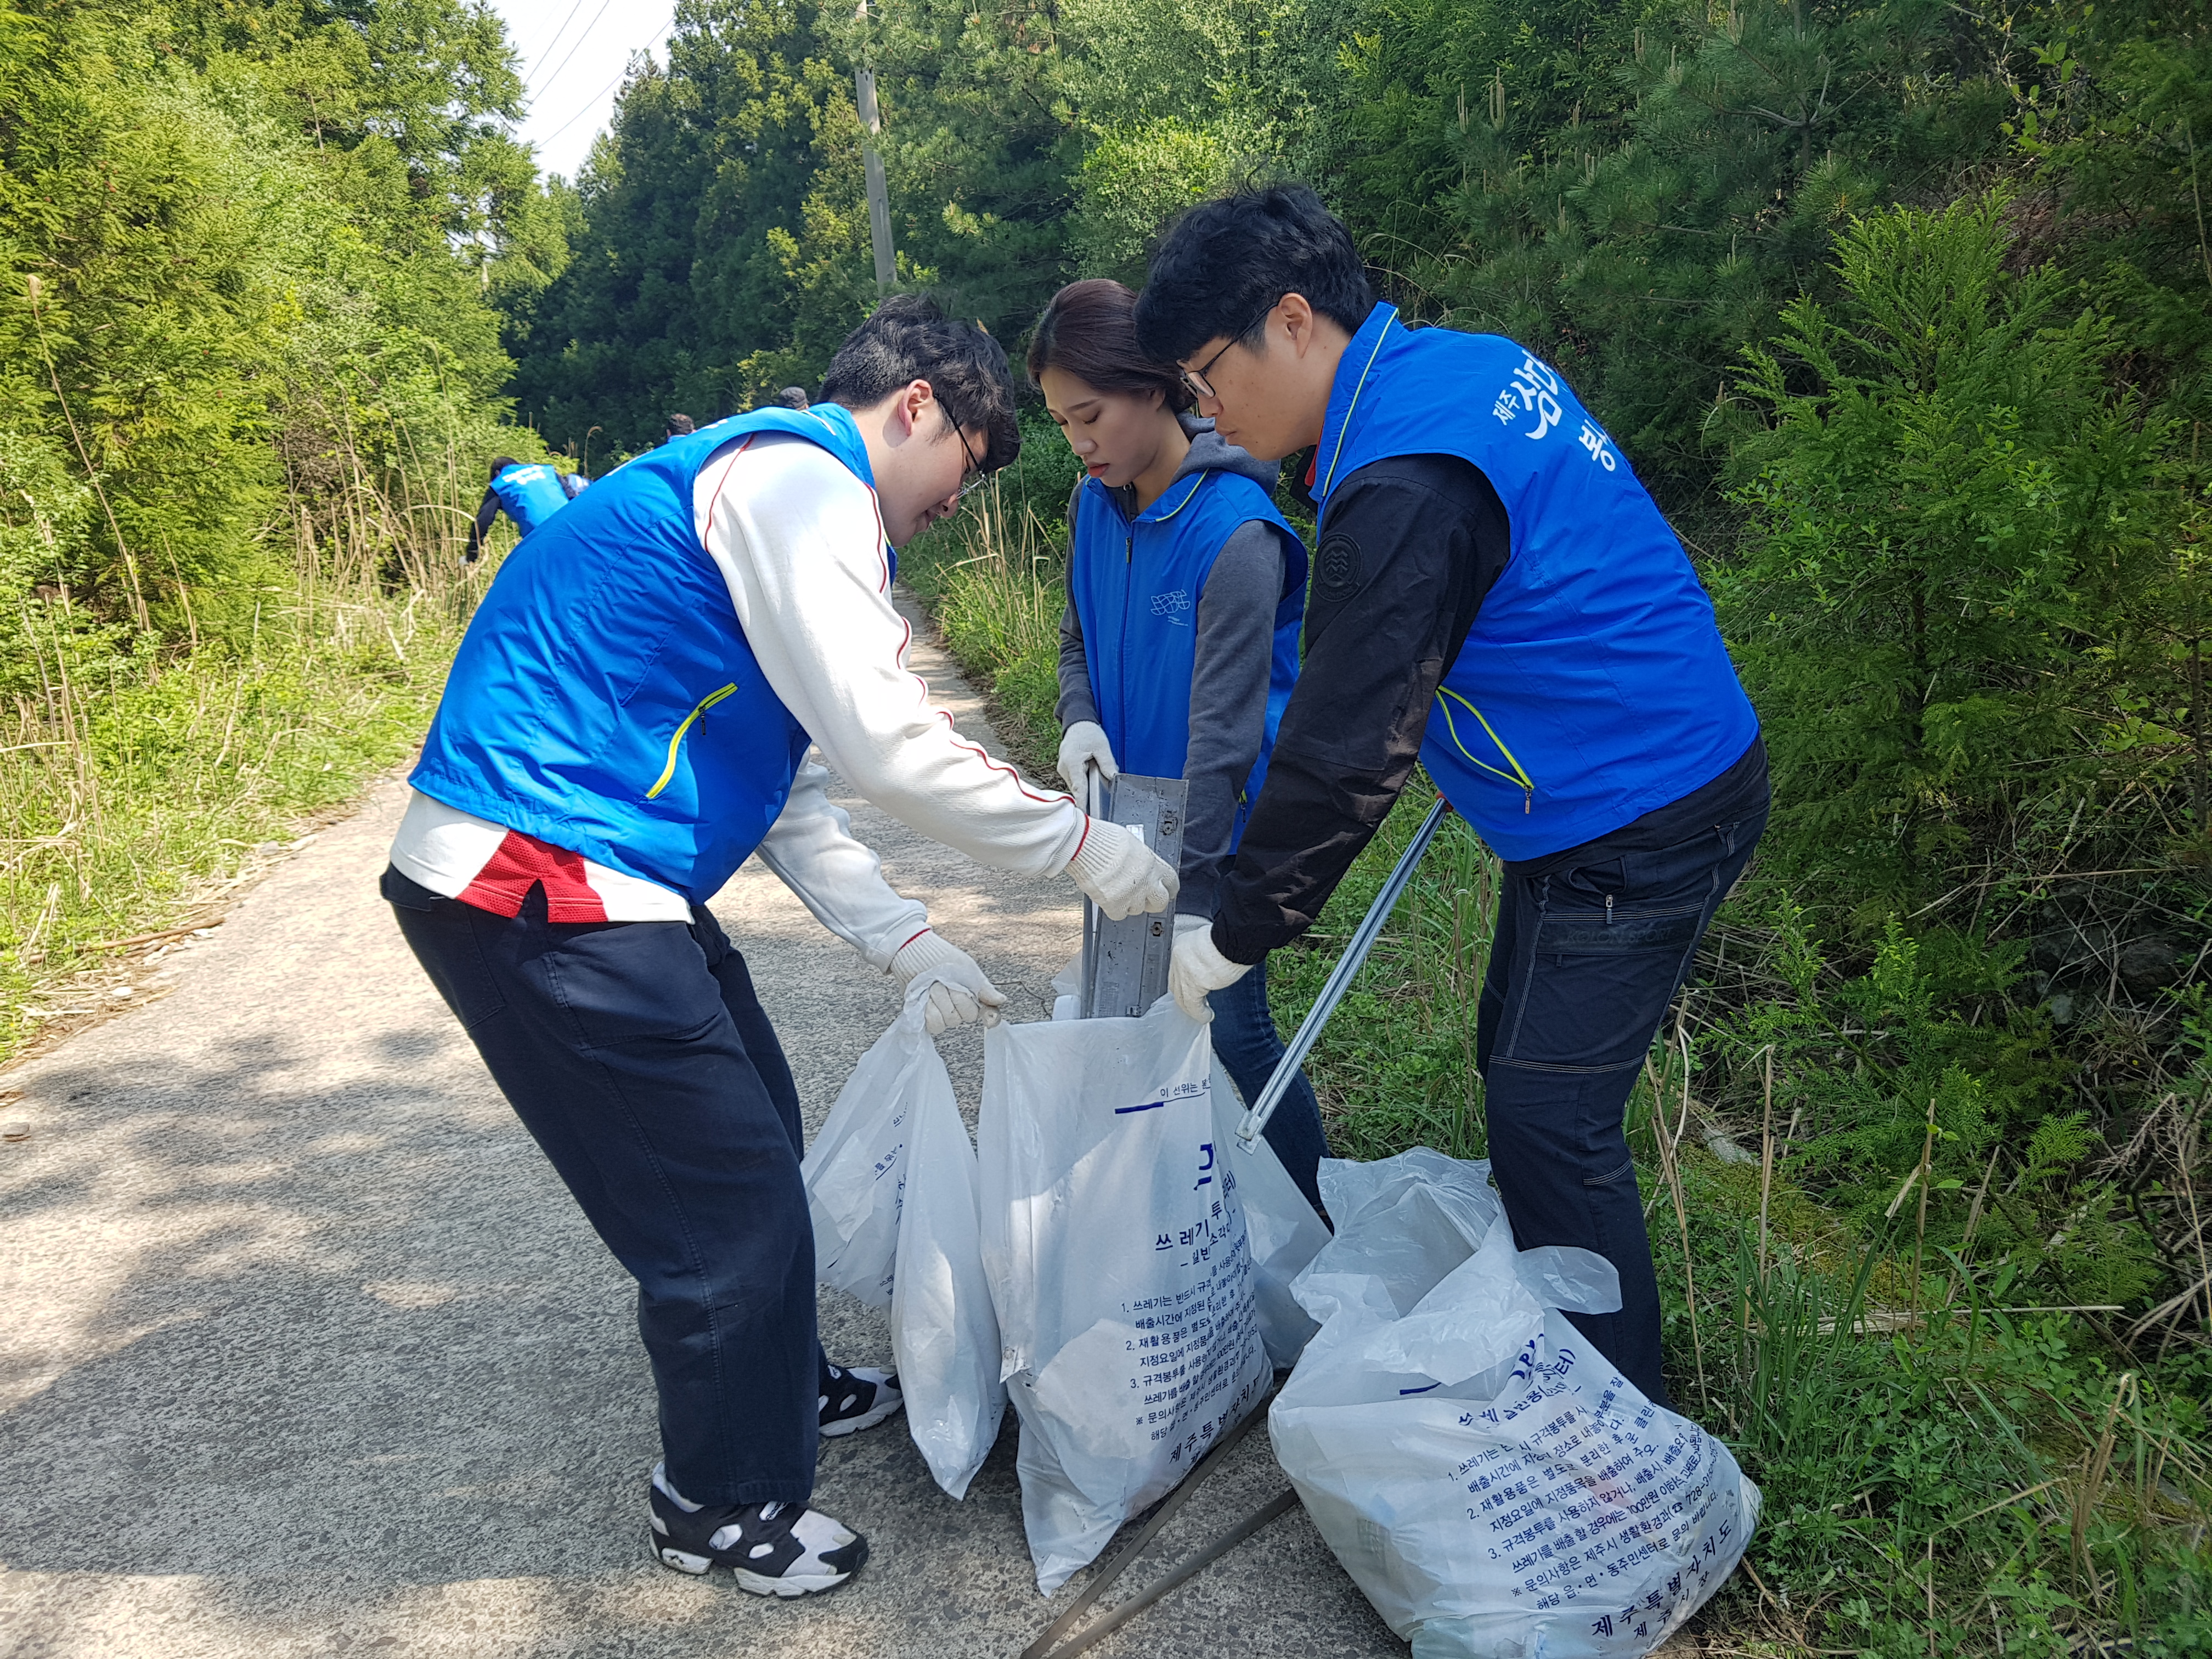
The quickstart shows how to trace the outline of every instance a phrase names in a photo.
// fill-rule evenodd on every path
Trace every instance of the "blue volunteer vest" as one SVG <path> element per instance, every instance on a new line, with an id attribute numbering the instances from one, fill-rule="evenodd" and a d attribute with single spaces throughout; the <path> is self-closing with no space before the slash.
<path id="1" fill-rule="evenodd" d="M 1553 370 L 1504 337 L 1405 326 L 1389 305 L 1377 305 L 1350 343 L 1336 377 L 1314 470 L 1325 542 L 1328 493 L 1371 462 L 1417 453 L 1455 454 L 1480 468 L 1499 494 L 1511 525 L 1510 561 L 1484 603 L 1431 707 L 1420 757 L 1446 795 L 1503 859 L 1543 857 L 1609 832 L 1711 781 L 1745 752 L 1759 726 L 1721 641 L 1711 605 L 1676 537 L 1624 459 Z"/>
<path id="2" fill-rule="evenodd" d="M 1266 720 L 1261 751 L 1245 785 L 1232 830 L 1232 852 L 1261 787 L 1283 712 L 1297 678 L 1307 568 L 1305 549 L 1263 489 L 1252 479 L 1228 471 L 1210 471 L 1176 481 L 1133 521 L 1125 517 L 1111 490 L 1096 479 L 1086 479 L 1079 491 L 1071 540 L 1070 595 L 1081 623 L 1093 697 L 1118 765 L 1139 776 L 1182 777 L 1187 759 L 1199 603 L 1213 562 L 1237 527 L 1255 520 L 1277 528 L 1286 549 L 1286 590 L 1277 606 Z"/>
<path id="3" fill-rule="evenodd" d="M 601 478 L 517 548 L 503 565 L 466 631 L 411 784 L 433 799 L 706 902 L 755 848 L 781 813 L 811 739 L 766 682 L 735 613 L 727 584 L 695 530 L 693 485 L 709 457 L 732 439 L 768 432 L 792 434 L 822 446 L 872 490 L 872 472 L 857 424 L 843 408 L 830 404 L 803 411 L 775 409 L 731 418 L 665 444 Z M 886 585 L 895 556 L 886 546 Z"/>
<path id="4" fill-rule="evenodd" d="M 566 505 L 570 498 L 555 469 L 542 463 L 507 468 L 493 480 L 490 488 L 522 535 L 527 536 Z"/>

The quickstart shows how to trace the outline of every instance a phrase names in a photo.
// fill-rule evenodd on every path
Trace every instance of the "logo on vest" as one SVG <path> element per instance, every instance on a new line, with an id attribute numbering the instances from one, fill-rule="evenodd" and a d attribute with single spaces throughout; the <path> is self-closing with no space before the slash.
<path id="1" fill-rule="evenodd" d="M 1336 533 L 1324 538 L 1316 555 L 1316 569 L 1318 587 L 1334 593 L 1346 593 L 1358 586 L 1362 575 L 1362 556 L 1355 541 L 1346 534 Z"/>
<path id="2" fill-rule="evenodd" d="M 1523 365 L 1513 372 L 1510 383 L 1499 393 L 1491 412 L 1502 423 L 1511 428 L 1524 411 L 1534 413 L 1534 427 L 1522 435 L 1532 440 L 1543 440 L 1556 428 L 1563 428 L 1565 416 L 1557 395 L 1563 390 L 1556 374 L 1531 355 L 1524 354 Z M 1590 459 L 1609 473 L 1617 470 L 1618 460 L 1607 434 L 1586 417 L 1582 422 L 1578 441 Z"/>
<path id="3" fill-rule="evenodd" d="M 1179 589 L 1151 596 L 1150 611 L 1154 616 L 1165 618 L 1173 625 L 1187 625 L 1179 613 L 1191 610 L 1191 604 L 1187 590 Z"/>

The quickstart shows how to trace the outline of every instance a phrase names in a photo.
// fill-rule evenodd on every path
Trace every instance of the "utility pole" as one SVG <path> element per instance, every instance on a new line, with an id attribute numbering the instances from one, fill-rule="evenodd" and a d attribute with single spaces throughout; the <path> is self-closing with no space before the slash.
<path id="1" fill-rule="evenodd" d="M 884 169 L 877 143 L 882 126 L 873 72 L 865 61 L 867 54 L 866 23 L 868 14 L 868 0 L 859 0 L 856 15 L 861 23 L 861 61 L 855 72 L 857 111 L 864 131 L 863 149 L 866 185 L 876 281 L 879 293 L 888 293 L 896 278 Z"/>

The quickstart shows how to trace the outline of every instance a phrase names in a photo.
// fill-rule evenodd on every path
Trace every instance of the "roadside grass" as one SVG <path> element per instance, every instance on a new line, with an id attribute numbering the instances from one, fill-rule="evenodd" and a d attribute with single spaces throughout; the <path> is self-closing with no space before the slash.
<path id="1" fill-rule="evenodd" d="M 1720 1122 L 1704 1097 L 1723 1082 L 1718 1037 L 1691 1042 L 1687 1005 L 1662 1036 L 1629 1105 L 1630 1135 L 1660 1274 L 1674 1403 L 1729 1442 L 1765 1496 L 1747 1565 L 1692 1627 L 1737 1647 L 1754 1637 L 1778 1652 L 2012 1655 L 2212 1652 L 2212 1463 L 2207 1463 L 2203 1351 L 2182 1346 L 2140 1361 L 2094 1314 L 2049 1304 L 2041 1260 L 1931 1243 L 1925 1182 L 1870 1224 L 1856 1224 L 1802 1184 L 1784 1121 Z M 1309 1063 L 1338 1155 L 1371 1159 L 1424 1143 L 1465 1158 L 1484 1156 L 1480 1083 L 1473 1068 L 1475 1017 L 1499 872 L 1464 823 L 1449 820 Z M 1270 963 L 1277 1021 L 1293 1030 L 1434 796 L 1419 776 L 1306 937 Z M 1761 896 L 1747 890 L 1730 908 L 1754 909 Z"/>
<path id="2" fill-rule="evenodd" d="M 1707 1646 L 1741 1652 L 2025 1656 L 2212 1653 L 2212 1481 L 2203 1405 L 2212 1378 L 2204 1348 L 2179 1340 L 2139 1357 L 2099 1294 L 2096 1243 L 2067 1257 L 2034 1232 L 2035 1212 L 1998 1224 L 2000 1203 L 2026 1201 L 2025 1172 L 2010 1195 L 1939 1175 L 1939 1129 L 1916 1139 L 1915 1176 L 1891 1202 L 1847 1180 L 1828 1140 L 1801 1127 L 1861 1110 L 1869 1062 L 1914 1080 L 1926 1064 L 1956 1065 L 1956 1034 L 1922 1033 L 1920 1049 L 1863 1052 L 1851 1020 L 1877 988 L 1911 998 L 1911 965 L 1893 954 L 1863 981 L 1808 969 L 1786 895 L 1760 886 L 1755 876 L 1723 911 L 1721 951 L 1757 951 L 1763 984 L 1797 979 L 1805 994 L 1793 1004 L 1713 989 L 1710 961 L 1664 1032 L 1630 1103 L 1631 1139 L 1659 1267 L 1675 1403 L 1729 1443 L 1765 1497 L 1746 1565 L 1692 1626 Z M 1372 1159 L 1419 1144 L 1477 1158 L 1486 1147 L 1474 1036 L 1500 872 L 1463 823 L 1449 821 L 1309 1064 L 1339 1155 Z M 930 607 L 956 659 L 993 693 L 1002 731 L 1025 763 L 1047 773 L 1059 733 L 1051 714 L 1065 553 L 1048 490 L 1015 480 L 908 552 L 901 573 Z M 1293 1030 L 1431 800 L 1434 789 L 1419 775 L 1307 936 L 1270 963 L 1271 996 L 1284 1031 Z M 1824 1044 L 1853 1058 L 1823 1069 L 1808 1058 Z M 1778 1052 L 1791 1068 L 1778 1083 L 1763 1065 Z"/>
<path id="3" fill-rule="evenodd" d="M 987 694 L 994 725 L 1022 767 L 1040 780 L 1051 781 L 1060 733 L 1054 713 L 1058 696 L 1059 623 L 1065 603 L 1064 559 L 1055 535 L 1030 508 L 1004 499 L 995 483 L 979 492 L 975 503 L 951 523 L 916 541 L 900 556 L 899 576 L 927 607 L 951 655 Z"/>
<path id="4" fill-rule="evenodd" d="M 277 850 L 411 751 L 434 708 L 469 607 L 496 564 L 488 560 L 471 575 L 424 570 L 390 592 L 370 562 L 356 561 L 335 575 L 307 556 L 275 572 L 230 618 L 195 618 L 196 648 L 102 626 L 63 594 L 45 593 L 18 610 L 0 723 L 0 1064 L 39 1042 L 128 1003 L 135 978 L 193 928 L 219 920 L 223 903 Z"/>

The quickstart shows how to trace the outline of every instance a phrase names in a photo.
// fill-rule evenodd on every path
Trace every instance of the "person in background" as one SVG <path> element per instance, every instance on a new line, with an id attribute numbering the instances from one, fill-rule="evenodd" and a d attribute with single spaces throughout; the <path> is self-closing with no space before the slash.
<path id="1" fill-rule="evenodd" d="M 471 525 L 463 555 L 464 563 L 473 563 L 480 556 L 483 537 L 489 532 L 500 512 L 505 511 L 516 525 L 520 535 L 526 537 L 572 500 L 577 491 L 567 487 L 562 474 L 544 463 L 526 465 L 504 455 L 491 462 L 489 483 Z"/>
<path id="2" fill-rule="evenodd" d="M 783 406 L 796 410 L 805 410 L 810 406 L 810 396 L 804 388 L 797 386 L 782 387 L 778 394 L 778 400 Z"/>
<path id="3" fill-rule="evenodd" d="M 662 1455 L 646 1492 L 655 1559 L 688 1574 L 727 1566 L 750 1592 L 791 1597 L 844 1583 L 867 1553 L 858 1534 L 811 1508 L 818 1440 L 878 1424 L 902 1404 L 893 1376 L 833 1365 L 817 1346 L 812 1226 L 800 1171 L 803 1123 L 792 1072 L 744 960 L 706 906 L 755 852 L 829 929 L 903 988 L 928 975 L 927 1029 L 992 1018 L 1003 999 L 975 959 L 933 931 L 925 906 L 896 892 L 830 795 L 830 773 L 901 822 L 988 865 L 1036 877 L 1064 875 L 1112 917 L 1168 908 L 1177 877 L 1132 833 L 1035 787 L 958 732 L 904 661 L 910 631 L 890 599 L 897 546 L 956 509 L 967 482 L 1014 459 L 1019 440 L 1007 359 L 991 338 L 911 295 L 889 296 L 838 350 L 812 410 L 758 410 L 662 445 L 609 473 L 510 556 L 470 621 L 428 736 L 381 889 L 410 948 L 599 1236 L 638 1283 L 638 1324 L 658 1389 Z"/>
<path id="4" fill-rule="evenodd" d="M 1090 763 L 1109 782 L 1122 771 L 1188 781 L 1176 932 L 1210 927 L 1218 892 L 1265 775 L 1279 719 L 1296 678 L 1307 553 L 1269 495 L 1279 470 L 1223 441 L 1209 421 L 1182 415 L 1190 400 L 1175 368 L 1143 355 L 1133 326 L 1135 296 L 1117 281 L 1091 278 L 1062 288 L 1038 320 L 1026 363 L 1051 416 L 1086 470 L 1069 498 L 1069 600 L 1060 626 L 1058 770 L 1081 799 Z M 1264 963 L 1209 1000 L 1214 1048 L 1247 1101 L 1256 1101 L 1285 1051 L 1268 1006 Z M 1266 1137 L 1303 1193 L 1320 1210 L 1317 1167 L 1328 1147 L 1313 1088 L 1301 1072 L 1268 1123 Z"/>
<path id="5" fill-rule="evenodd" d="M 692 434 L 696 429 L 693 418 L 683 413 L 674 413 L 668 416 L 664 442 L 680 437 Z"/>
<path id="6" fill-rule="evenodd" d="M 1222 437 L 1265 458 L 1313 451 L 1305 481 L 1320 514 L 1302 671 L 1212 927 L 1176 935 L 1170 982 L 1188 1009 L 1307 928 L 1404 788 L 1417 759 L 1504 863 L 1500 908 L 1477 1017 L 1476 1048 L 1493 1175 L 1519 1247 L 1578 1246 L 1608 1258 L 1620 1275 L 1619 1313 L 1566 1316 L 1654 1403 L 1666 1404 L 1656 1279 L 1623 1119 L 1631 1088 L 1715 911 L 1749 860 L 1768 817 L 1768 772 L 1757 718 L 1735 676 L 1707 598 L 1680 544 L 1617 447 L 1553 369 L 1506 338 L 1411 326 L 1374 295 L 1352 237 L 1309 188 L 1283 185 L 1199 205 L 1179 220 L 1158 250 L 1136 317 L 1142 347 L 1175 362 Z"/>

